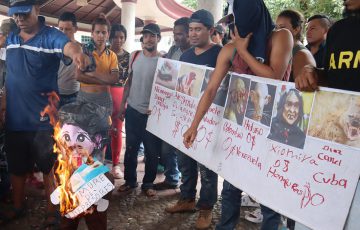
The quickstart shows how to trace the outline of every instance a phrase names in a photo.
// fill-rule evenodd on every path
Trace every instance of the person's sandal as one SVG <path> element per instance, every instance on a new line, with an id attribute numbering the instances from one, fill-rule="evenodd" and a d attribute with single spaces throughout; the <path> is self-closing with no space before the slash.
<path id="1" fill-rule="evenodd" d="M 1 210 L 0 215 L 0 226 L 5 225 L 10 222 L 21 218 L 25 216 L 26 214 L 26 209 L 25 207 L 21 208 L 18 209 L 14 207 L 11 207 L 5 210 Z M 12 214 L 9 214 L 10 213 Z"/>
<path id="2" fill-rule="evenodd" d="M 133 187 L 135 186 L 131 186 L 127 184 L 124 184 L 120 186 L 117 191 L 120 193 L 129 193 L 133 191 L 137 186 Z"/>
<path id="3" fill-rule="evenodd" d="M 152 189 L 153 188 L 149 188 L 147 189 L 143 189 L 143 191 L 147 197 L 154 197 L 156 194 L 157 193 L 156 190 Z"/>

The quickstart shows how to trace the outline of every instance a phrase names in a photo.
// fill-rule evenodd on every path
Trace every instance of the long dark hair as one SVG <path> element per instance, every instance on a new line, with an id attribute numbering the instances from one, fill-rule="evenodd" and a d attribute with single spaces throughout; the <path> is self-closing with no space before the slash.
<path id="1" fill-rule="evenodd" d="M 294 89 L 291 89 L 287 92 L 286 92 L 281 96 L 277 106 L 277 113 L 276 117 L 279 121 L 283 121 L 284 120 L 282 116 L 283 114 L 284 109 L 287 97 L 293 94 L 298 98 L 299 102 L 299 112 L 297 120 L 295 121 L 295 125 L 302 125 L 300 124 L 304 115 L 303 100 L 298 90 Z"/>
<path id="2" fill-rule="evenodd" d="M 290 19 L 291 24 L 293 29 L 300 28 L 299 33 L 294 37 L 298 40 L 302 41 L 303 39 L 303 29 L 305 20 L 303 15 L 299 12 L 298 11 L 289 9 L 290 10 L 285 10 L 279 13 L 278 17 L 284 17 Z"/>

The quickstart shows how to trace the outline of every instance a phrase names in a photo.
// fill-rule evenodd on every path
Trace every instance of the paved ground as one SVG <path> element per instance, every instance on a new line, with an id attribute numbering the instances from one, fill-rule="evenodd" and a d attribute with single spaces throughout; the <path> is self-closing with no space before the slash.
<path id="1" fill-rule="evenodd" d="M 131 230 L 177 230 L 194 229 L 194 225 L 197 217 L 197 213 L 169 214 L 164 211 L 165 207 L 176 202 L 180 191 L 177 189 L 160 192 L 153 198 L 148 198 L 138 189 L 127 196 L 123 196 L 118 193 L 116 188 L 113 192 L 113 196 L 108 211 L 108 229 Z M 12 223 L 5 226 L 0 226 L 0 229 L 16 230 L 39 229 L 43 220 L 45 205 L 43 190 L 27 186 L 27 202 L 28 208 L 27 216 Z M 259 229 L 261 225 L 251 223 L 243 219 L 244 214 L 243 210 L 252 210 L 249 208 L 243 208 L 241 214 L 242 218 L 237 228 L 239 230 L 252 230 Z M 216 205 L 214 211 L 214 216 L 210 230 L 214 229 L 220 215 L 220 200 Z M 138 170 L 138 179 L 140 182 L 144 173 L 144 165 L 140 156 Z M 156 181 L 161 182 L 165 176 L 159 174 Z M 122 184 L 124 180 L 116 180 L 116 187 Z M 84 223 L 81 223 L 79 229 L 87 229 Z M 219 180 L 219 195 L 221 192 L 221 188 L 222 180 Z"/>

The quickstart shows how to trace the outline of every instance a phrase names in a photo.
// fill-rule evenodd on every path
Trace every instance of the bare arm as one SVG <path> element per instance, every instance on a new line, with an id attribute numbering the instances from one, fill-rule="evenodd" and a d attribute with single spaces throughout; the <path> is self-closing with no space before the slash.
<path id="1" fill-rule="evenodd" d="M 91 63 L 89 58 L 87 55 L 83 54 L 82 49 L 80 45 L 74 42 L 68 42 L 64 47 L 63 54 L 66 56 L 71 58 L 76 66 L 80 69 L 83 70 Z"/>
<path id="2" fill-rule="evenodd" d="M 303 50 L 298 51 L 293 58 L 292 65 L 292 70 L 294 79 L 295 79 L 300 75 L 303 68 L 303 67 L 307 65 L 316 66 L 316 64 L 315 60 L 312 55 L 307 49 L 303 49 Z"/>
<path id="3" fill-rule="evenodd" d="M 184 136 L 183 142 L 186 148 L 190 147 L 195 139 L 197 134 L 197 129 L 201 121 L 211 105 L 216 95 L 218 89 L 222 81 L 226 75 L 230 67 L 230 60 L 234 47 L 232 44 L 228 44 L 221 50 L 217 58 L 216 68 L 213 72 L 209 82 L 200 100 L 196 111 L 195 116 L 189 129 L 184 133 L 183 138 Z"/>
<path id="4" fill-rule="evenodd" d="M 132 81 L 132 73 L 129 73 L 129 75 L 125 83 L 124 88 L 122 100 L 120 106 L 119 113 L 118 115 L 119 119 L 123 121 L 125 117 L 125 112 L 126 108 L 125 108 L 128 96 L 129 96 L 130 89 Z"/>
<path id="5" fill-rule="evenodd" d="M 295 82 L 296 88 L 302 91 L 308 91 L 312 92 L 316 90 L 318 90 L 318 86 L 320 85 L 325 86 L 327 85 L 326 76 L 324 69 L 317 68 L 313 65 L 306 65 L 301 71 L 300 75 L 296 78 L 295 77 Z"/>
<path id="6" fill-rule="evenodd" d="M 88 84 L 107 85 L 112 85 L 116 83 L 118 79 L 118 71 L 114 71 L 108 74 L 102 73 L 96 72 L 98 71 L 85 73 L 79 70 L 77 70 L 76 75 L 76 79 L 80 82 Z"/>
<path id="7" fill-rule="evenodd" d="M 260 62 L 254 57 L 250 54 L 247 48 L 252 35 L 250 33 L 246 38 L 242 38 L 238 35 L 237 31 L 231 36 L 237 49 L 237 51 L 241 58 L 247 63 L 254 74 L 258 76 L 281 80 L 285 73 L 288 65 L 291 59 L 291 52 L 293 45 L 293 39 L 291 34 L 288 30 L 282 29 L 283 30 L 274 31 L 271 38 L 272 42 L 272 46 L 271 53 L 269 59 L 269 64 L 265 64 Z"/>

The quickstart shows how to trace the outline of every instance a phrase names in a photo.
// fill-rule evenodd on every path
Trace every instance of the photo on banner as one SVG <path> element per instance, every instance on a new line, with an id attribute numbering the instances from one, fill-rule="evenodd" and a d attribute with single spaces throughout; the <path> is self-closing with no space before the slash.
<path id="1" fill-rule="evenodd" d="M 176 91 L 194 97 L 198 98 L 200 96 L 200 92 L 201 86 L 203 82 L 206 69 L 199 68 L 198 66 L 186 64 L 182 63 L 180 69 L 177 81 L 176 87 Z"/>
<path id="2" fill-rule="evenodd" d="M 270 132 L 268 136 L 269 139 L 288 145 L 301 149 L 304 148 L 306 136 L 312 104 L 314 96 L 314 93 L 310 93 L 302 92 L 298 91 L 293 85 L 283 85 L 280 87 L 278 87 L 273 115 Z"/>
<path id="3" fill-rule="evenodd" d="M 232 74 L 230 79 L 228 95 L 226 101 L 225 111 L 224 114 L 224 118 L 238 124 L 238 125 L 242 125 L 243 122 L 246 109 L 246 105 L 248 100 L 250 84 L 251 79 Z"/>
<path id="4" fill-rule="evenodd" d="M 213 103 L 222 107 L 226 106 L 225 105 L 226 98 L 228 91 L 230 79 L 230 74 L 227 74 L 223 80 L 222 81 L 217 91 L 217 93 L 213 101 Z M 211 69 L 207 69 L 205 73 L 205 75 L 203 83 L 201 89 L 201 95 L 203 94 L 210 80 L 211 75 L 213 72 L 213 70 Z"/>
<path id="5" fill-rule="evenodd" d="M 353 147 L 360 148 L 360 96 L 356 95 L 351 95 L 337 92 L 323 91 L 316 92 L 313 109 L 311 117 L 309 129 L 309 134 L 310 136 Z"/>
<path id="6" fill-rule="evenodd" d="M 179 71 L 180 66 L 180 62 L 177 62 L 171 61 L 167 59 L 159 59 L 155 75 L 156 78 L 155 83 L 156 83 L 165 87 L 172 90 L 175 90 L 177 78 Z"/>
<path id="7" fill-rule="evenodd" d="M 270 126 L 274 104 L 275 95 L 276 91 L 276 85 L 267 84 L 262 82 L 251 81 L 250 91 L 245 116 L 255 121 L 265 125 Z"/>

